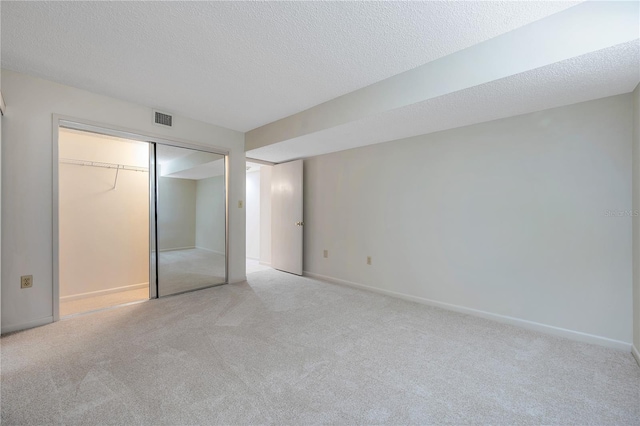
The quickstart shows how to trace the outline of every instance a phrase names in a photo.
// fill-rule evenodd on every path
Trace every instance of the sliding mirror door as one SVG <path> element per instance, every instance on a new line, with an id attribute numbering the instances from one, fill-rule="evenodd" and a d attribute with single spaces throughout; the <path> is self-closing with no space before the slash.
<path id="1" fill-rule="evenodd" d="M 155 212 L 157 216 L 156 241 L 152 242 L 157 250 L 157 277 L 159 297 L 193 290 L 225 283 L 227 274 L 226 267 L 226 202 L 225 157 L 218 154 L 165 145 L 156 144 L 155 160 L 156 188 Z"/>

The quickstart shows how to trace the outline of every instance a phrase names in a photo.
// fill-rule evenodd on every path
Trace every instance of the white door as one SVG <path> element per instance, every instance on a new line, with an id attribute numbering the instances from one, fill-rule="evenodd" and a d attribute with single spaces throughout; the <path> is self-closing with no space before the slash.
<path id="1" fill-rule="evenodd" d="M 302 276 L 303 249 L 303 160 L 298 160 L 273 166 L 271 186 L 272 204 L 272 266 L 276 269 Z"/>

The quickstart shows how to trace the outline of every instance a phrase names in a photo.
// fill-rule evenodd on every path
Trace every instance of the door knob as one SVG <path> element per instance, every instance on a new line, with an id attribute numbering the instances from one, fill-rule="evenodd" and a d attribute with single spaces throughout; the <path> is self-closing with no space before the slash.
<path id="1" fill-rule="evenodd" d="M 295 225 L 298 226 L 303 226 L 304 224 L 304 222 L 300 221 L 298 222 L 296 222 Z"/>

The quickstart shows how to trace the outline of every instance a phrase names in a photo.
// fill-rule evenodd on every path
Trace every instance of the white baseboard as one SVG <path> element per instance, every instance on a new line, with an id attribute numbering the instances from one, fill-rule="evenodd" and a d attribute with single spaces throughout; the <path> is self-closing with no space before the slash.
<path id="1" fill-rule="evenodd" d="M 229 282 L 229 284 L 237 284 L 246 282 L 246 276 L 242 277 L 244 278 L 237 279 L 233 279 L 235 280 Z"/>
<path id="2" fill-rule="evenodd" d="M 258 261 L 259 263 L 259 258 L 252 257 L 248 256 L 246 256 L 246 259 L 252 260 L 254 261 Z"/>
<path id="3" fill-rule="evenodd" d="M 168 248 L 157 250 L 160 252 L 174 251 L 183 250 L 195 249 L 197 247 L 193 246 L 187 246 L 189 247 L 184 247 Z"/>
<path id="4" fill-rule="evenodd" d="M 44 318 L 20 324 L 11 325 L 2 327 L 1 332 L 3 335 L 7 333 L 24 330 L 48 324 L 53 323 L 53 316 L 49 316 Z"/>
<path id="5" fill-rule="evenodd" d="M 259 264 L 265 266 L 271 267 L 272 266 L 270 262 L 264 262 L 260 261 Z"/>
<path id="6" fill-rule="evenodd" d="M 206 251 L 210 252 L 223 256 L 225 256 L 225 253 L 223 252 L 202 247 L 199 247 L 197 246 L 193 248 L 195 248 Z"/>
<path id="7" fill-rule="evenodd" d="M 502 315 L 438 301 L 377 288 L 362 284 L 304 271 L 303 274 L 309 277 L 318 279 L 333 283 L 349 286 L 381 294 L 448 310 L 483 318 L 540 332 L 587 343 L 595 344 L 620 350 L 631 351 L 632 344 L 625 342 L 585 333 L 539 323 L 527 320 Z"/>
<path id="8" fill-rule="evenodd" d="M 60 297 L 60 301 L 70 301 L 82 299 L 92 297 L 105 295 L 124 291 L 140 289 L 149 287 L 149 282 L 145 283 L 142 283 L 131 285 L 96 291 Z"/>
<path id="9" fill-rule="evenodd" d="M 632 345 L 632 354 L 637 362 L 640 367 L 640 351 L 634 346 L 636 345 Z"/>

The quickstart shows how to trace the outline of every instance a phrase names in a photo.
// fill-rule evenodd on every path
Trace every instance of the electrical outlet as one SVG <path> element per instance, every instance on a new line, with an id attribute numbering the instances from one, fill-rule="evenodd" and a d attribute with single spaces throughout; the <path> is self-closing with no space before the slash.
<path id="1" fill-rule="evenodd" d="M 372 263 L 372 258 L 371 256 L 367 256 L 367 265 L 371 265 Z"/>
<path id="2" fill-rule="evenodd" d="M 26 276 L 21 276 L 21 288 L 31 288 L 33 284 L 33 277 L 32 275 L 28 275 Z"/>
<path id="3" fill-rule="evenodd" d="M 328 250 L 324 250 L 323 254 L 324 258 L 328 258 Z"/>
<path id="4" fill-rule="evenodd" d="M 240 200 L 238 202 L 238 208 L 243 208 L 243 202 L 244 201 Z"/>

